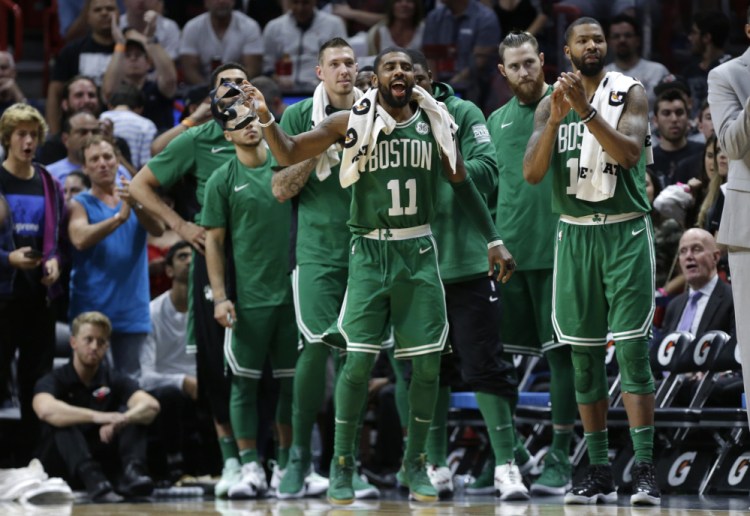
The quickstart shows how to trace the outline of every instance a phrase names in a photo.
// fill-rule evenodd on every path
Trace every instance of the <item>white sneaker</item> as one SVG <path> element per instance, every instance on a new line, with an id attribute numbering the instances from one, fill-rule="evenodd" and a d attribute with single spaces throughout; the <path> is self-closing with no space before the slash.
<path id="1" fill-rule="evenodd" d="M 242 465 L 241 472 L 241 479 L 229 489 L 228 495 L 230 499 L 241 499 L 258 497 L 264 494 L 268 489 L 265 472 L 262 467 L 258 462 L 255 461 Z"/>
<path id="2" fill-rule="evenodd" d="M 496 492 L 499 496 L 501 501 L 512 500 L 529 500 L 529 493 L 527 487 L 523 484 L 522 476 L 518 467 L 511 460 L 507 464 L 496 466 L 494 476 L 494 484 Z"/>
<path id="3" fill-rule="evenodd" d="M 221 478 L 217 484 L 215 485 L 214 494 L 216 498 L 223 498 L 227 497 L 230 488 L 240 480 L 241 476 L 241 466 L 239 460 L 235 458 L 231 458 L 226 460 L 225 464 L 223 468 Z"/>
<path id="4" fill-rule="evenodd" d="M 327 492 L 329 485 L 329 479 L 317 474 L 313 466 L 311 466 L 310 471 L 305 478 L 305 496 L 317 496 Z"/>
<path id="5" fill-rule="evenodd" d="M 11 501 L 19 498 L 28 490 L 38 488 L 48 477 L 41 463 L 38 459 L 32 459 L 27 467 L 0 470 L 0 500 L 4 500 Z"/>
<path id="6" fill-rule="evenodd" d="M 437 490 L 439 498 L 446 498 L 452 496 L 454 488 L 452 472 L 447 466 L 437 467 L 431 464 L 427 469 L 427 473 L 433 487 Z"/>
<path id="7" fill-rule="evenodd" d="M 283 471 L 275 461 L 270 461 L 272 464 L 272 475 L 269 487 L 269 495 L 273 496 L 277 496 L 278 488 L 280 484 L 282 478 L 286 470 L 284 468 Z"/>

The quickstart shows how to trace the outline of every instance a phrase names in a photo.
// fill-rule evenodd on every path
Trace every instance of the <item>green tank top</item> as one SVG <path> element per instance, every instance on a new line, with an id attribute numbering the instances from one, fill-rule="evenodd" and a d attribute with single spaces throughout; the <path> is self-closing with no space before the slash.
<path id="1" fill-rule="evenodd" d="M 380 133 L 375 147 L 363 173 L 353 186 L 351 214 L 348 224 L 354 234 L 364 234 L 379 228 L 407 228 L 427 224 L 433 218 L 436 195 L 436 181 L 440 180 L 442 169 L 439 147 L 433 135 L 427 115 L 419 108 L 411 119 L 397 125 L 390 135 Z"/>
<path id="2" fill-rule="evenodd" d="M 599 214 L 611 215 L 635 212 L 649 212 L 650 208 L 646 193 L 645 170 L 646 161 L 644 151 L 637 165 L 630 169 L 624 169 L 618 165 L 614 171 L 618 178 L 614 196 L 609 199 L 599 202 L 584 201 L 576 198 L 576 194 L 578 175 L 588 171 L 579 169 L 580 150 L 585 127 L 577 113 L 572 110 L 559 125 L 550 167 L 554 174 L 553 179 L 552 210 L 556 213 L 577 217 Z"/>

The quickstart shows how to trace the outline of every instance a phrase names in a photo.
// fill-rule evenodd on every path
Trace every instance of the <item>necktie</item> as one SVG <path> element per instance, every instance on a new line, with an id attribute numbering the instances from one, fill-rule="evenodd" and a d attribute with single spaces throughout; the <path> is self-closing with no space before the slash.
<path id="1" fill-rule="evenodd" d="M 690 331 L 697 311 L 697 305 L 698 301 L 703 294 L 699 291 L 692 291 L 689 296 L 689 300 L 684 310 L 679 324 L 677 328 L 678 331 Z"/>

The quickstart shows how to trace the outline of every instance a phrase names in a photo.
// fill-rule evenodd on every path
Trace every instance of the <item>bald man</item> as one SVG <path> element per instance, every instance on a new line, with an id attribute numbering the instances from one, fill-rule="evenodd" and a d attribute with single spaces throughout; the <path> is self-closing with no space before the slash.
<path id="1" fill-rule="evenodd" d="M 679 330 L 688 331 L 698 337 L 710 330 L 723 330 L 731 336 L 735 336 L 735 320 L 731 286 L 720 280 L 717 272 L 717 265 L 720 255 L 713 235 L 703 229 L 693 228 L 684 232 L 679 243 L 679 263 L 688 285 L 688 291 L 676 297 L 668 305 L 663 326 L 664 335 Z"/>

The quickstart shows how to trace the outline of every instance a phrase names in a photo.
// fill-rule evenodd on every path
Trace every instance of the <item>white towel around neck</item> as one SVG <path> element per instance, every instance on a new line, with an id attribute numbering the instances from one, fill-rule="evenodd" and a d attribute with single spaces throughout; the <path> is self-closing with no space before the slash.
<path id="1" fill-rule="evenodd" d="M 587 201 L 596 202 L 604 201 L 613 197 L 616 189 L 618 176 L 613 173 L 604 173 L 607 168 L 613 171 L 617 170 L 618 164 L 602 147 L 584 124 L 584 132 L 582 140 L 579 164 L 579 168 L 585 168 L 589 171 L 584 178 L 579 177 L 577 185 L 576 198 Z M 616 129 L 623 110 L 627 93 L 634 85 L 641 84 L 638 80 L 617 72 L 611 71 L 606 73 L 597 90 L 592 101 L 592 106 L 609 125 Z M 650 128 L 648 128 L 645 144 L 646 160 L 647 165 L 653 163 Z"/>
<path id="2" fill-rule="evenodd" d="M 377 101 L 378 90 L 374 88 L 369 90 L 359 102 L 355 104 L 350 113 L 339 176 L 341 185 L 345 188 L 358 181 L 360 175 L 365 169 L 381 131 L 389 135 L 398 124 Z M 447 156 L 452 170 L 455 174 L 456 159 L 455 136 L 458 127 L 443 103 L 437 101 L 421 87 L 414 85 L 412 98 L 427 115 L 436 141 L 441 152 Z"/>
<path id="3" fill-rule="evenodd" d="M 328 178 L 331 174 L 331 168 L 335 167 L 340 161 L 339 154 L 342 149 L 341 144 L 334 144 L 329 147 L 326 152 L 319 155 L 316 167 L 316 173 L 317 177 L 321 182 Z M 313 95 L 312 110 L 312 126 L 314 127 L 328 116 L 326 110 L 330 103 L 330 100 L 325 89 L 323 82 L 320 82 L 314 91 Z M 364 95 L 362 91 L 355 87 L 353 90 L 355 103 Z"/>

